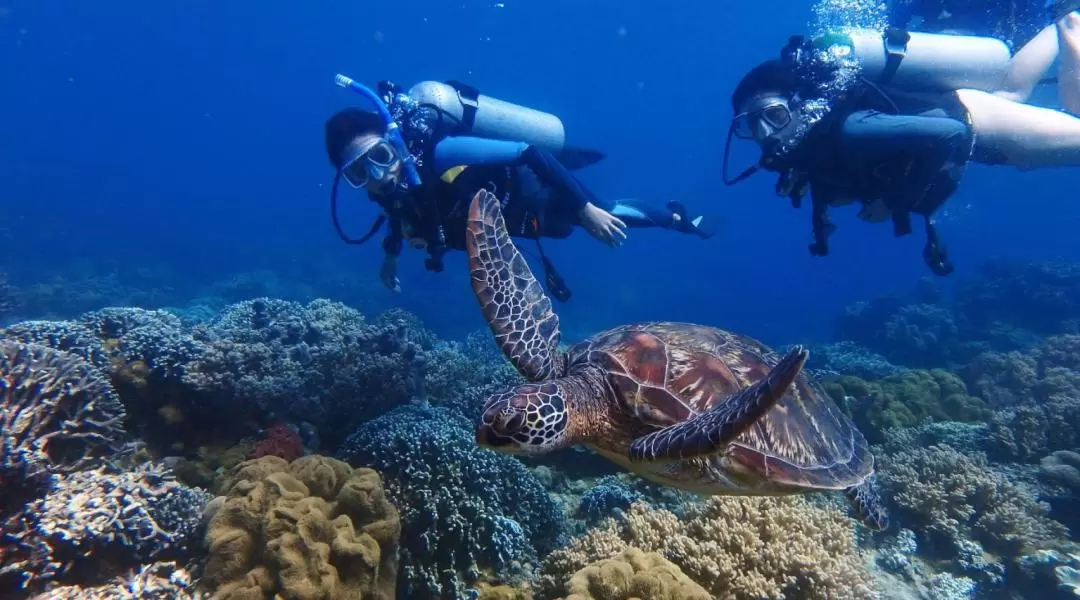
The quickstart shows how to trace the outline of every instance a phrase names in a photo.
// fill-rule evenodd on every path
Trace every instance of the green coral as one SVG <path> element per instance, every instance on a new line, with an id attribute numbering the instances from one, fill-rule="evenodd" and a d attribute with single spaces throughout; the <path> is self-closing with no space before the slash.
<path id="1" fill-rule="evenodd" d="M 879 443 L 884 440 L 883 433 L 885 429 L 914 426 L 926 422 L 949 421 L 982 422 L 992 415 L 984 400 L 968 395 L 965 384 L 957 375 L 942 369 L 904 371 L 876 381 L 868 381 L 852 376 L 843 376 L 824 383 L 825 389 L 845 410 L 872 443 Z"/>

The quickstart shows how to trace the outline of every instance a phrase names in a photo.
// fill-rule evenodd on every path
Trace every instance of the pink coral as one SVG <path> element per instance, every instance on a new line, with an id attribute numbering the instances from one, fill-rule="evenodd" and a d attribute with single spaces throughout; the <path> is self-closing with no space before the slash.
<path id="1" fill-rule="evenodd" d="M 265 429 L 266 438 L 255 445 L 252 451 L 251 458 L 260 458 L 266 456 L 276 456 L 290 462 L 303 455 L 303 445 L 300 436 L 284 424 L 275 424 Z"/>

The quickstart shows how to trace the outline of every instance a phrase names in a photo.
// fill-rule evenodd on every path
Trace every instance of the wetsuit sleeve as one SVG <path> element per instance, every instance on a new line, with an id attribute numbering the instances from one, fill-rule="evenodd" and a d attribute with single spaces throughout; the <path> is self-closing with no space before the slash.
<path id="1" fill-rule="evenodd" d="M 396 257 L 400 256 L 403 244 L 402 227 L 400 216 L 388 210 L 387 234 L 382 243 L 383 250 L 386 255 Z"/>
<path id="2" fill-rule="evenodd" d="M 525 166 L 535 174 L 540 182 L 571 202 L 575 210 L 579 210 L 595 199 L 591 192 L 573 176 L 571 172 L 548 151 L 536 146 L 520 142 L 511 142 L 463 136 L 447 138 L 438 143 L 435 150 L 435 166 L 439 173 L 458 165 L 493 165 L 500 164 Z"/>

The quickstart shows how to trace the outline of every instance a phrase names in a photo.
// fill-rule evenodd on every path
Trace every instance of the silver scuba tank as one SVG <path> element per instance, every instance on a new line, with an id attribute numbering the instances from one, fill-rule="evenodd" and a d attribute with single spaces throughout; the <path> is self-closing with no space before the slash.
<path id="1" fill-rule="evenodd" d="M 474 88 L 455 82 L 422 81 L 412 86 L 407 93 L 417 103 L 434 105 L 448 116 L 458 135 L 470 135 L 493 139 L 525 142 L 545 149 L 555 154 L 563 150 L 566 140 L 565 128 L 560 119 L 554 115 L 480 94 Z"/>
<path id="2" fill-rule="evenodd" d="M 945 92 L 960 89 L 972 89 L 989 92 L 998 90 L 1007 72 L 1011 58 L 1010 49 L 1004 42 L 995 38 L 918 32 L 901 32 L 904 38 L 899 40 L 890 39 L 889 34 L 873 29 L 851 29 L 830 34 L 815 40 L 815 46 L 855 58 L 860 62 L 862 75 L 872 81 L 882 83 L 910 92 Z"/>

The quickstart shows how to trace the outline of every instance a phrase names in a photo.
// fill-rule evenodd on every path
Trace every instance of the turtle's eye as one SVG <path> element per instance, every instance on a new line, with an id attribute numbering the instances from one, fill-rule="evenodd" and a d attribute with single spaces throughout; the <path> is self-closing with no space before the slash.
<path id="1" fill-rule="evenodd" d="M 498 434 L 504 436 L 508 436 L 518 432 L 522 427 L 524 423 L 524 414 L 520 412 L 516 411 L 509 415 L 501 414 L 495 419 L 492 425 L 493 430 Z"/>

